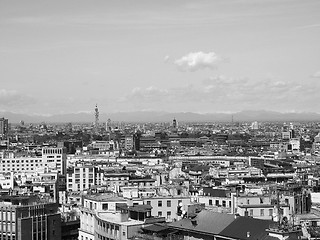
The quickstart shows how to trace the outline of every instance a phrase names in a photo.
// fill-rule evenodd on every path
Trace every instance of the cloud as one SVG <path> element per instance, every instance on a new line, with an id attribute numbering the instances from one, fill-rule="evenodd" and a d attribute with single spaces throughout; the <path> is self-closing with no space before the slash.
<path id="1" fill-rule="evenodd" d="M 165 63 L 169 62 L 170 58 L 170 56 L 168 55 L 164 57 L 164 61 Z"/>
<path id="2" fill-rule="evenodd" d="M 316 72 L 311 76 L 315 78 L 320 78 L 320 71 Z"/>
<path id="3" fill-rule="evenodd" d="M 222 58 L 215 53 L 213 52 L 206 53 L 199 51 L 201 52 L 196 52 L 190 53 L 174 61 L 174 63 L 178 68 L 179 70 L 184 71 L 196 71 L 202 69 L 208 68 L 210 69 L 214 69 L 216 68 L 218 63 L 222 61 Z"/>
<path id="4" fill-rule="evenodd" d="M 168 90 L 164 89 L 160 89 L 152 86 L 149 87 L 144 89 L 139 87 L 132 89 L 131 93 L 126 96 L 125 99 L 126 100 L 137 102 L 155 102 L 160 101 L 166 98 L 168 94 Z"/>
<path id="5" fill-rule="evenodd" d="M 159 88 L 155 87 L 139 88 L 134 89 L 122 99 L 122 107 L 126 107 L 131 110 L 150 109 L 168 111 L 219 112 L 232 111 L 240 111 L 245 109 L 260 110 L 288 111 L 288 109 L 299 111 L 314 111 L 314 102 L 320 101 L 320 95 L 316 94 L 320 89 L 320 82 L 315 80 L 301 84 L 297 82 L 288 81 L 277 77 L 271 77 L 259 79 L 253 79 L 242 77 L 230 77 L 223 75 L 219 75 L 208 78 L 202 81 L 202 84 L 197 84 L 177 87 Z"/>
<path id="6" fill-rule="evenodd" d="M 20 93 L 14 90 L 12 90 L 0 89 L 0 106 L 5 107 L 16 107 L 29 105 L 36 102 L 34 98 L 30 96 Z"/>

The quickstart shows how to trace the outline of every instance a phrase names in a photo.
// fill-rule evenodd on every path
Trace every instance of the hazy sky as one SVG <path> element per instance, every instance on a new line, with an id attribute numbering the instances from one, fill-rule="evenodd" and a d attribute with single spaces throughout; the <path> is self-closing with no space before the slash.
<path id="1" fill-rule="evenodd" d="M 92 0 L 63 0 L 59 1 L 33 0 L 0 0 L 0 110 L 24 113 L 38 113 L 45 114 L 93 111 L 96 102 L 101 112 L 132 111 L 139 110 L 210 112 L 231 112 L 245 110 L 273 110 L 286 112 L 297 111 L 307 111 L 320 112 L 320 0 L 195 0 L 191 1 L 167 0 L 131 0 L 126 1 Z"/>

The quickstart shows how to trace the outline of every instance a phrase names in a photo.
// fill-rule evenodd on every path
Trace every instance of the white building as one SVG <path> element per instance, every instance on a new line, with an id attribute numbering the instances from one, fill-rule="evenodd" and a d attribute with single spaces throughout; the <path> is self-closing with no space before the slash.
<path id="1" fill-rule="evenodd" d="M 68 192 L 73 191 L 71 192 L 83 191 L 87 189 L 90 189 L 91 186 L 97 185 L 101 185 L 104 177 L 103 172 L 98 168 L 92 165 L 82 164 L 77 164 L 76 166 L 68 169 L 66 179 L 67 177 L 67 190 Z"/>

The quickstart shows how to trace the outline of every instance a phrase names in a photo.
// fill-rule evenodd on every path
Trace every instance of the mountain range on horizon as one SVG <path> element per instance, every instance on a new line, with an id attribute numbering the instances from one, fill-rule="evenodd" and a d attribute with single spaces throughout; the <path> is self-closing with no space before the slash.
<path id="1" fill-rule="evenodd" d="M 179 112 L 175 113 L 152 111 L 119 112 L 113 113 L 101 113 L 99 117 L 99 122 L 106 122 L 109 117 L 112 121 L 123 122 L 171 122 L 174 118 L 181 122 L 232 122 L 230 121 L 239 122 L 264 121 L 275 121 L 280 122 L 291 121 L 295 122 L 302 121 L 320 121 L 320 114 L 311 112 L 301 113 L 283 113 L 272 111 L 251 111 L 242 111 L 234 113 L 208 113 L 204 114 L 188 112 Z M 94 113 L 77 113 L 57 114 L 45 116 L 46 115 L 26 114 L 15 113 L 6 111 L 4 112 L 0 112 L 0 117 L 5 117 L 12 123 L 18 123 L 22 120 L 26 123 L 35 123 L 46 122 L 50 123 L 85 122 L 94 122 Z"/>

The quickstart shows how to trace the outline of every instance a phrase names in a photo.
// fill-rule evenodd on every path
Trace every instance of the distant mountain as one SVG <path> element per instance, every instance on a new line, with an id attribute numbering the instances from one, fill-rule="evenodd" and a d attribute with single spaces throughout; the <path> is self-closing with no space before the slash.
<path id="1" fill-rule="evenodd" d="M 135 122 L 171 122 L 175 118 L 181 122 L 231 122 L 233 116 L 234 122 L 253 121 L 278 121 L 282 122 L 289 121 L 320 121 L 320 114 L 316 113 L 283 113 L 271 111 L 260 111 L 243 111 L 235 113 L 215 113 L 201 114 L 189 112 L 180 112 L 174 113 L 151 111 L 122 112 L 110 113 L 100 113 L 100 122 L 106 122 L 109 117 L 112 121 Z M 71 122 L 94 122 L 94 113 L 80 113 L 58 114 L 49 116 L 39 115 L 20 114 L 9 112 L 0 112 L 0 117 L 8 118 L 11 123 L 17 123 L 22 120 L 27 123 L 52 122 L 58 123 Z"/>

